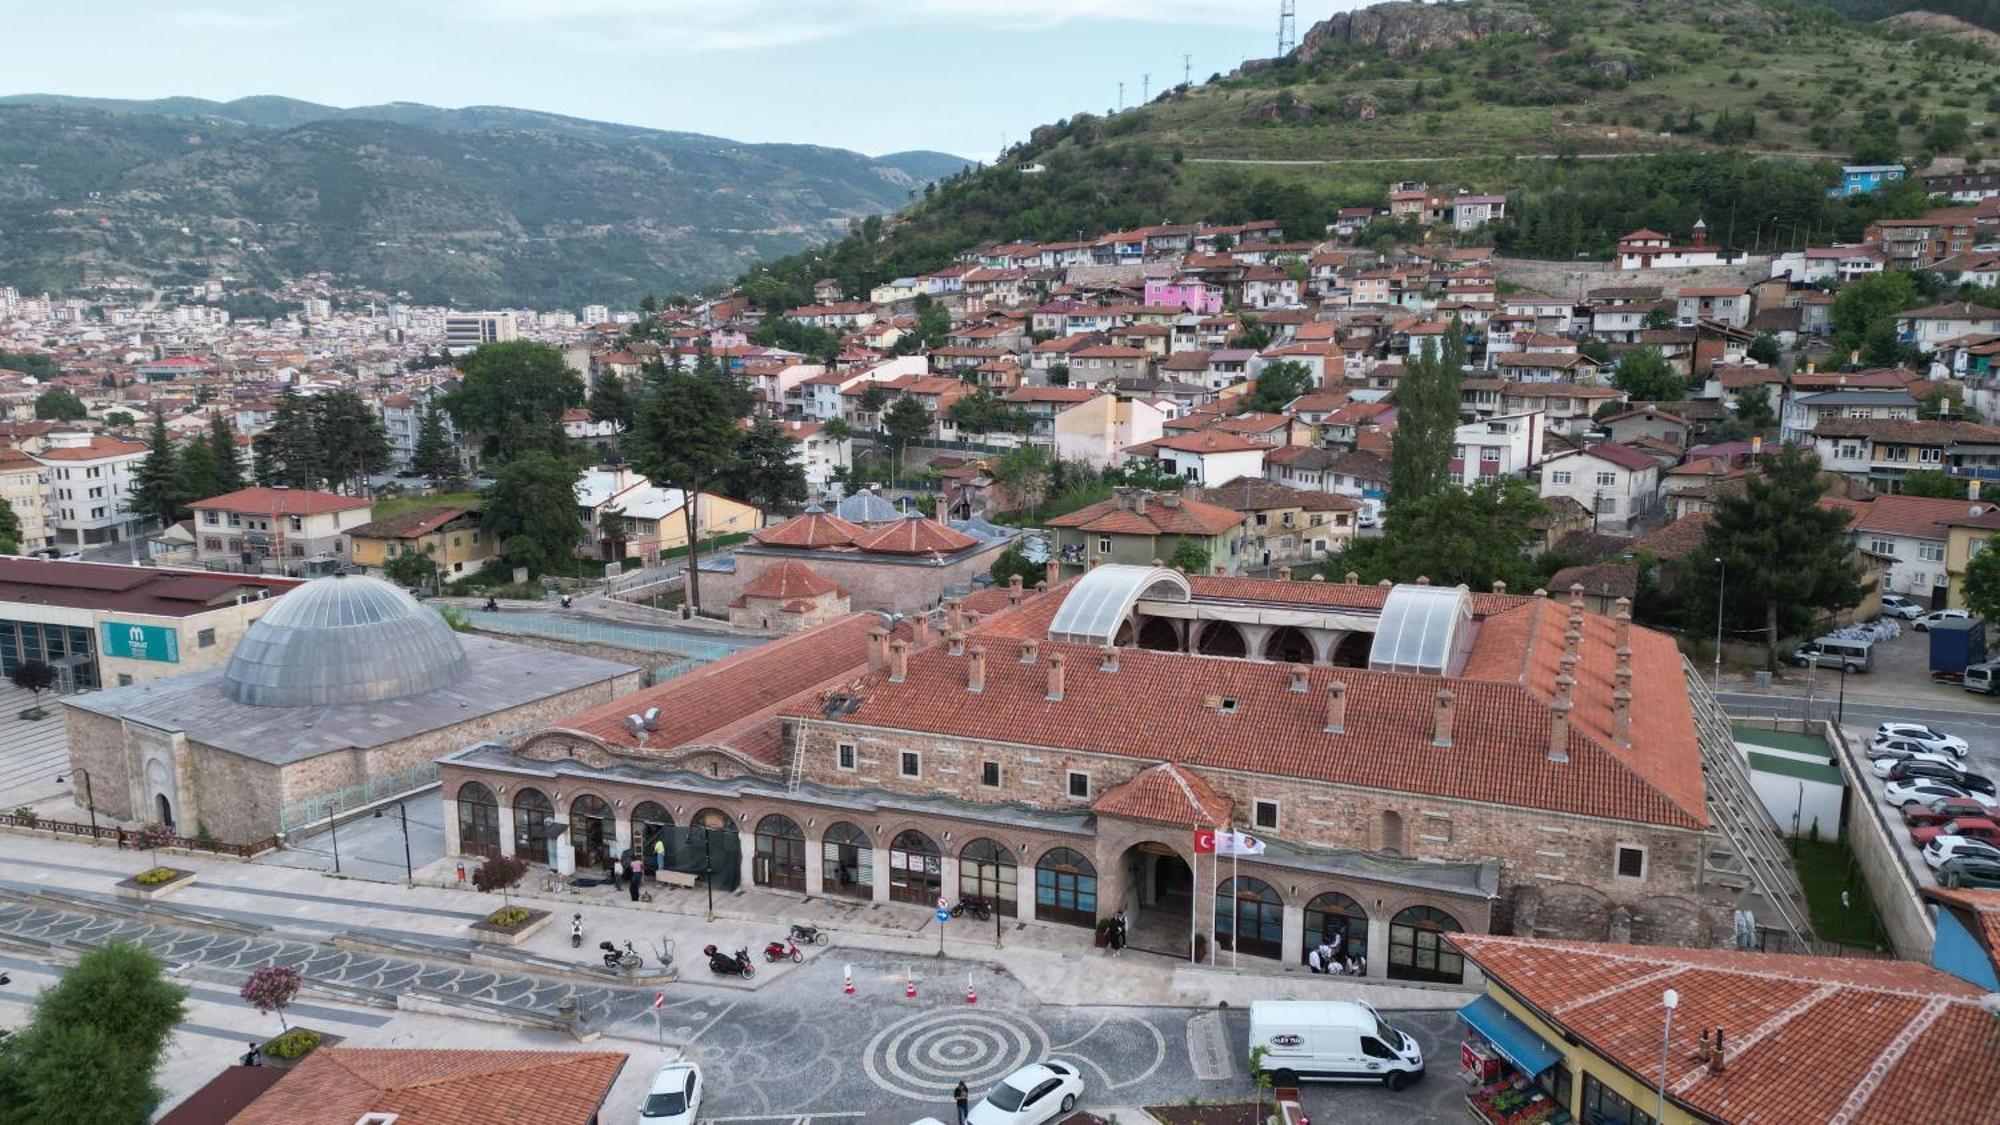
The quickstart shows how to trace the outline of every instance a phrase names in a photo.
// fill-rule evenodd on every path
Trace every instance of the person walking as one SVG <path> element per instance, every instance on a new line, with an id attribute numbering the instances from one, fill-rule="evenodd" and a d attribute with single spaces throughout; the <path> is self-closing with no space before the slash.
<path id="1" fill-rule="evenodd" d="M 969 1091 L 964 1081 L 960 1080 L 953 1091 L 953 1096 L 957 1113 L 957 1125 L 967 1125 L 969 1109 Z"/>
<path id="2" fill-rule="evenodd" d="M 628 879 L 629 890 L 631 901 L 636 902 L 640 901 L 640 896 L 643 877 L 643 861 L 635 857 L 629 864 Z"/>

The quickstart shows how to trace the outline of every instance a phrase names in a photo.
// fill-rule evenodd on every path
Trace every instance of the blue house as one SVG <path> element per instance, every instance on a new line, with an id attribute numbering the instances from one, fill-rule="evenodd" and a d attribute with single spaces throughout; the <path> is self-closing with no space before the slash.
<path id="1" fill-rule="evenodd" d="M 1902 179 L 1906 171 L 1905 166 L 1898 164 L 1884 165 L 1843 165 L 1841 171 L 1841 183 L 1828 191 L 1830 196 L 1840 198 L 1872 192 L 1884 184 Z"/>

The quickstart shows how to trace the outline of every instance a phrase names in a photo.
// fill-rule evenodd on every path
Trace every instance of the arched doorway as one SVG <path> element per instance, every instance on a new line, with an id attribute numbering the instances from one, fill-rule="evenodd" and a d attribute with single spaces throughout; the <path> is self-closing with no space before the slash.
<path id="1" fill-rule="evenodd" d="M 1018 916 L 1018 870 L 1013 852 L 992 839 L 980 838 L 969 843 L 962 849 L 959 859 L 959 896 L 961 900 L 976 898 L 984 900 L 1001 914 L 1010 917 Z"/>
<path id="2" fill-rule="evenodd" d="M 459 854 L 489 858 L 501 855 L 501 840 L 497 799 L 490 787 L 474 780 L 461 786 L 455 799 L 459 833 Z"/>
<path id="3" fill-rule="evenodd" d="M 653 801 L 644 801 L 634 808 L 631 818 L 631 838 L 635 847 L 639 849 L 648 870 L 657 870 L 670 859 L 671 834 L 667 831 L 674 823 L 671 813 L 662 805 Z"/>
<path id="4" fill-rule="evenodd" d="M 726 884 L 733 888 L 737 878 L 731 870 L 732 856 L 740 857 L 740 848 L 737 843 L 737 825 L 733 818 L 723 810 L 711 807 L 698 811 L 690 821 L 689 842 L 701 858 L 697 871 L 713 873 L 718 880 L 717 886 Z"/>
<path id="5" fill-rule="evenodd" d="M 1088 927 L 1095 924 L 1097 912 L 1097 876 L 1094 866 L 1086 857 L 1072 849 L 1060 847 L 1049 850 L 1036 863 L 1036 919 Z"/>
<path id="6" fill-rule="evenodd" d="M 1334 647 L 1330 662 L 1337 667 L 1367 668 L 1372 647 L 1374 634 L 1367 632 L 1357 631 L 1347 633 Z"/>
<path id="7" fill-rule="evenodd" d="M 1248 655 L 1248 647 L 1244 635 L 1234 623 L 1226 621 L 1213 621 L 1201 633 L 1197 648 L 1198 652 L 1203 655 L 1241 658 Z"/>
<path id="8" fill-rule="evenodd" d="M 1303 953 L 1308 953 L 1323 941 L 1332 946 L 1336 957 L 1343 961 L 1358 957 L 1365 963 L 1367 955 L 1368 921 L 1365 910 L 1349 896 L 1334 891 L 1314 896 L 1305 907 L 1304 918 Z"/>
<path id="9" fill-rule="evenodd" d="M 860 899 L 871 899 L 873 876 L 872 844 L 866 833 L 851 823 L 837 822 L 828 826 L 822 838 L 822 893 Z"/>
<path id="10" fill-rule="evenodd" d="M 1163 617 L 1146 617 L 1142 623 L 1137 634 L 1137 647 L 1147 650 L 1177 652 L 1181 650 L 1180 631 L 1172 619 Z"/>
<path id="11" fill-rule="evenodd" d="M 1385 810 L 1381 816 L 1381 825 L 1379 850 L 1392 855 L 1401 855 L 1404 845 L 1404 823 L 1401 814 L 1393 810 Z"/>
<path id="12" fill-rule="evenodd" d="M 580 794 L 572 799 L 569 819 L 571 840 L 576 866 L 580 868 L 607 867 L 613 858 L 612 852 L 615 847 L 615 825 L 610 807 L 603 799 L 591 794 Z"/>
<path id="13" fill-rule="evenodd" d="M 890 899 L 932 907 L 941 891 L 941 854 L 936 844 L 924 833 L 913 829 L 900 832 L 890 843 Z"/>
<path id="14" fill-rule="evenodd" d="M 553 818 L 554 810 L 549 798 L 535 788 L 522 788 L 514 795 L 513 806 L 515 856 L 532 863 L 548 864 L 550 860 L 549 841 L 549 821 Z"/>
<path id="15" fill-rule="evenodd" d="M 1444 911 L 1428 906 L 1413 906 L 1393 916 L 1389 932 L 1389 956 L 1387 974 L 1390 978 L 1462 984 L 1464 974 L 1462 955 L 1441 935 L 1462 931 L 1462 927 L 1456 919 Z"/>
<path id="16" fill-rule="evenodd" d="M 789 817 L 781 814 L 770 814 L 758 822 L 755 835 L 754 881 L 759 885 L 799 891 L 805 891 L 805 836 L 799 825 Z"/>
<path id="17" fill-rule="evenodd" d="M 1276 958 L 1282 954 L 1282 901 L 1270 885 L 1253 877 L 1240 877 L 1221 882 L 1215 906 L 1215 931 L 1218 948 L 1258 956 Z"/>
<path id="18" fill-rule="evenodd" d="M 1301 664 L 1313 664 L 1316 658 L 1316 651 L 1312 641 L 1305 632 L 1296 627 L 1287 625 L 1275 629 L 1266 640 L 1264 647 L 1264 659 L 1274 662 Z"/>
<path id="19" fill-rule="evenodd" d="M 156 804 L 157 822 L 171 829 L 175 827 L 173 811 L 171 802 L 165 793 L 156 795 Z"/>

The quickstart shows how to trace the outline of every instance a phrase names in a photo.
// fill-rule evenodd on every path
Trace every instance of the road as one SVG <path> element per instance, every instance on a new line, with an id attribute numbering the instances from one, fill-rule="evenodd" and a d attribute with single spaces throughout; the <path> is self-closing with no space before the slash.
<path id="1" fill-rule="evenodd" d="M 1396 157 L 1303 159 L 1274 159 L 1187 157 L 1186 163 L 1266 166 L 1324 166 L 1402 164 L 1420 163 L 1438 160 L 1437 155 Z M 1607 160 L 1634 159 L 1665 155 L 1681 150 L 1650 151 L 1609 153 L 1578 153 L 1570 158 L 1579 160 Z M 1501 159 L 1554 160 L 1564 158 L 1558 153 L 1470 154 L 1471 159 L 1486 157 Z M 1808 160 L 1822 159 L 1828 154 L 1779 150 L 1743 150 L 1752 155 L 1790 157 Z"/>

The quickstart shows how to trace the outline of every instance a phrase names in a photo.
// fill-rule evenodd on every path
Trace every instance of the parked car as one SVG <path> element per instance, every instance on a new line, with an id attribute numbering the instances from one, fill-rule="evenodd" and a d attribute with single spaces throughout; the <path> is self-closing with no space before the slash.
<path id="1" fill-rule="evenodd" d="M 1971 799 L 1974 795 L 1969 791 L 1947 782 L 1930 779 L 1890 781 L 1884 787 L 1884 802 L 1893 807 L 1901 808 L 1913 802 L 1921 803 L 1939 799 Z"/>
<path id="2" fill-rule="evenodd" d="M 1969 855 L 1950 860 L 1940 866 L 1937 875 L 1941 885 L 1952 888 L 2000 888 L 2000 861 L 1992 861 Z"/>
<path id="3" fill-rule="evenodd" d="M 1920 827 L 1941 825 L 1962 817 L 1981 818 L 1992 812 L 1991 808 L 1968 795 L 1964 797 L 1939 796 L 1920 801 L 1911 801 L 1901 805 L 1901 814 L 1906 827 Z"/>
<path id="4" fill-rule="evenodd" d="M 1931 625 L 1939 621 L 1951 619 L 1967 619 L 1971 617 L 1970 612 L 1964 609 L 1944 609 L 1933 611 L 1915 619 L 1912 623 L 1912 628 L 1918 631 L 1928 631 Z"/>
<path id="5" fill-rule="evenodd" d="M 1932 753 L 1947 751 L 1957 757 L 1963 758 L 1968 750 L 1968 743 L 1962 738 L 1950 735 L 1921 724 L 1896 722 L 1884 722 L 1878 726 L 1874 741 L 1878 743 L 1891 739 L 1905 740 L 1919 744 Z"/>
<path id="6" fill-rule="evenodd" d="M 1911 750 L 1906 747 L 1900 750 L 1890 749 L 1879 750 L 1871 745 L 1867 753 L 1871 760 L 1871 770 L 1879 777 L 1887 778 L 1902 762 L 1922 762 L 1958 770 L 1957 760 L 1947 755 Z"/>
<path id="7" fill-rule="evenodd" d="M 1066 1063 L 1051 1060 L 1022 1067 L 1001 1080 L 987 1095 L 969 1109 L 967 1125 L 1031 1125 L 1060 1118 L 1072 1111 L 1083 1090 L 1082 1080 L 1075 1067 Z"/>
<path id="8" fill-rule="evenodd" d="M 2000 825 L 1985 817 L 1967 817 L 1952 820 L 1941 825 L 1915 828 L 1911 830 L 1911 838 L 1920 847 L 1928 845 L 1932 840 L 1942 835 L 1962 836 L 1993 843 L 2000 840 Z"/>
<path id="9" fill-rule="evenodd" d="M 1927 865 L 1935 870 L 1949 860 L 1965 856 L 1981 857 L 1994 862 L 2000 862 L 2000 846 L 1968 837 L 1947 835 L 1942 835 L 1935 838 L 1922 849 L 1921 855 Z"/>
<path id="10" fill-rule="evenodd" d="M 1912 620 L 1924 616 L 1927 611 L 1920 606 L 1899 595 L 1887 594 L 1881 598 L 1881 611 L 1883 615 L 1908 620 Z"/>
<path id="11" fill-rule="evenodd" d="M 695 1063 L 676 1056 L 663 1064 L 656 1074 L 640 1113 L 639 1120 L 647 1125 L 693 1125 L 699 1113 L 703 1094 L 703 1077 L 700 1067 Z"/>
<path id="12" fill-rule="evenodd" d="M 1838 637 L 1829 635 L 1801 645 L 1791 655 L 1792 663 L 1802 667 L 1812 663 L 1826 670 L 1843 669 L 1849 673 L 1867 672 L 1872 666 L 1873 640 Z"/>
<path id="13" fill-rule="evenodd" d="M 1924 761 L 1905 760 L 1895 763 L 1887 775 L 1889 780 L 1905 780 L 1923 778 L 1941 781 L 1971 791 L 1993 796 L 1995 792 L 1994 782 L 1986 776 L 1961 770 L 1955 763 L 1947 764 Z"/>

